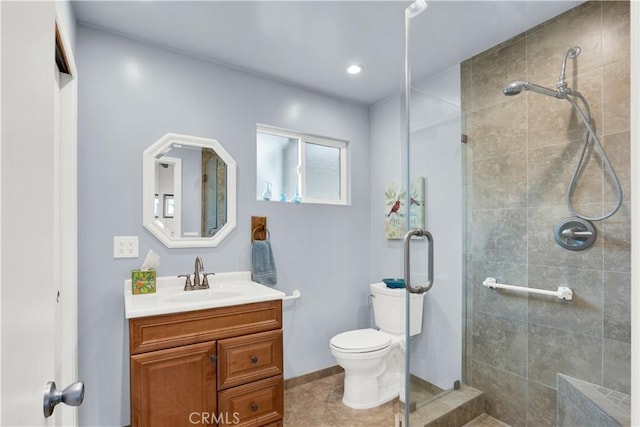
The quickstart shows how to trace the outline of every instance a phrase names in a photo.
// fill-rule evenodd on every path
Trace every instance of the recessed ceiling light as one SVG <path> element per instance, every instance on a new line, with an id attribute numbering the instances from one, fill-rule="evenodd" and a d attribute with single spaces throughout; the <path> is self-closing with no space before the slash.
<path id="1" fill-rule="evenodd" d="M 352 75 L 356 75 L 362 72 L 364 68 L 362 65 L 356 64 L 352 64 L 346 69 L 347 73 Z"/>

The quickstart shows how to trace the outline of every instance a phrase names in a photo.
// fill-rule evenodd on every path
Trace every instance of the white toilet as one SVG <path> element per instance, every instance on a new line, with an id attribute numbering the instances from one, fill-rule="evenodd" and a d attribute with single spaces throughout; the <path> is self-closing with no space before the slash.
<path id="1" fill-rule="evenodd" d="M 402 288 L 395 289 L 389 288 L 383 283 L 370 284 L 375 322 L 380 329 L 362 329 L 343 332 L 330 339 L 330 349 L 337 362 L 345 371 L 344 393 L 342 401 L 346 406 L 356 409 L 364 409 L 376 407 L 400 395 L 403 387 L 405 345 L 404 341 L 406 308 L 406 290 Z M 410 305 L 410 334 L 413 336 L 421 333 L 423 310 L 423 294 L 411 294 Z"/>

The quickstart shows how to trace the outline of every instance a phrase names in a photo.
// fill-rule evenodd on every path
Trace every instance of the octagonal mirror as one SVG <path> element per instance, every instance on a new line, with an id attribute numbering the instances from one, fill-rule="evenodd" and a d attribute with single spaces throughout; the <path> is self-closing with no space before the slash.
<path id="1" fill-rule="evenodd" d="M 143 226 L 169 248 L 182 248 L 215 247 L 236 227 L 236 163 L 219 142 L 212 139 L 169 133 L 162 137 L 143 152 Z"/>

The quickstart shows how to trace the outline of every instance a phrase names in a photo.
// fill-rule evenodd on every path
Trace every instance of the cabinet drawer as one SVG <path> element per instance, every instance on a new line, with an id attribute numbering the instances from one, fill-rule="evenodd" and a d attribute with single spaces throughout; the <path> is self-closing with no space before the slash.
<path id="1" fill-rule="evenodd" d="M 250 426 L 262 426 L 267 424 L 276 423 L 282 419 L 284 411 L 283 386 L 283 376 L 279 376 L 266 379 L 224 390 L 218 393 L 218 414 L 227 414 L 234 419 L 239 419 L 237 426 L 247 427 Z"/>
<path id="2" fill-rule="evenodd" d="M 282 351 L 283 345 L 282 330 L 277 330 L 222 340 L 218 341 L 218 390 L 224 389 L 254 381 L 283 374 L 283 358 Z"/>
<path id="3" fill-rule="evenodd" d="M 273 300 L 236 306 L 215 308 L 195 311 L 130 319 L 129 323 L 130 333 L 130 353 L 134 354 L 202 342 L 282 328 L 282 300 Z"/>

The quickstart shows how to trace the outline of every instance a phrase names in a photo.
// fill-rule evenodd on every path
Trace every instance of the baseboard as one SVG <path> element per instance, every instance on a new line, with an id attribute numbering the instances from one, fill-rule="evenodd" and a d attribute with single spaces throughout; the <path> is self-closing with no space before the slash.
<path id="1" fill-rule="evenodd" d="M 284 386 L 285 390 L 291 388 L 305 384 L 324 378 L 344 372 L 343 368 L 337 365 L 336 365 L 320 370 L 316 371 L 300 376 L 292 378 L 286 379 L 284 382 Z"/>

